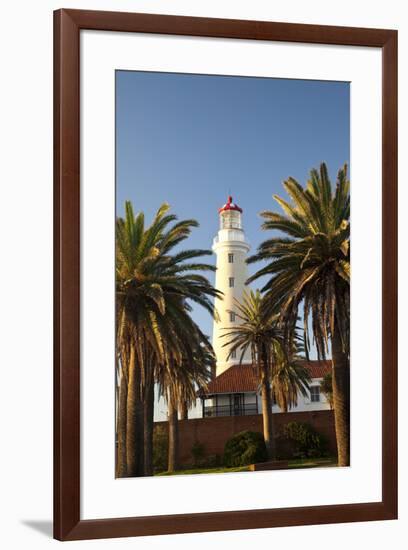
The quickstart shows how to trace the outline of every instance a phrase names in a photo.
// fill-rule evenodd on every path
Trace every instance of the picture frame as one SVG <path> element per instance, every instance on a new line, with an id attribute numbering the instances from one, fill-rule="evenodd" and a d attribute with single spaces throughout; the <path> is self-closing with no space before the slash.
<path id="1" fill-rule="evenodd" d="M 393 519 L 397 519 L 397 32 L 393 30 L 340 27 L 257 21 L 63 9 L 54 12 L 54 537 L 59 540 L 70 540 L 258 528 Z M 80 321 L 80 269 L 81 265 L 80 218 L 81 201 L 80 188 L 80 30 L 155 34 L 247 40 L 253 40 L 382 48 L 382 54 L 382 499 L 376 502 L 281 508 L 97 519 L 81 519 L 81 483 L 80 370 L 81 366 Z"/>

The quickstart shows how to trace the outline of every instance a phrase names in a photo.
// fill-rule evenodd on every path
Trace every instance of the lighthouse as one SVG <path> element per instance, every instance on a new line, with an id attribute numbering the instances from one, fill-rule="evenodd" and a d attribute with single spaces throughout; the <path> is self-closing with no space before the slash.
<path id="1" fill-rule="evenodd" d="M 233 200 L 230 195 L 226 204 L 219 209 L 219 230 L 213 241 L 212 249 L 216 255 L 216 268 L 215 287 L 223 293 L 223 299 L 215 299 L 215 305 L 219 318 L 213 325 L 213 348 L 217 359 L 216 366 L 216 377 L 233 365 L 239 363 L 241 355 L 240 349 L 228 357 L 230 351 L 229 346 L 225 346 L 229 339 L 225 334 L 240 322 L 237 313 L 236 300 L 241 302 L 245 288 L 245 283 L 247 279 L 247 270 L 246 259 L 250 246 L 246 239 L 242 224 L 242 217 L 243 211 Z M 241 363 L 251 363 L 250 351 L 248 349 Z"/>

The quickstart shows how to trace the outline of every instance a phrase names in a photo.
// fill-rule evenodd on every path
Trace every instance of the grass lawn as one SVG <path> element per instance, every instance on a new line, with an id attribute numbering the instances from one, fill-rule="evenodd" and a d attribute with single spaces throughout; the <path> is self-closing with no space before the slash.
<path id="1" fill-rule="evenodd" d="M 203 468 L 194 468 L 182 470 L 177 470 L 175 473 L 161 472 L 154 475 L 160 476 L 177 475 L 182 475 L 210 473 L 222 473 L 235 472 L 248 471 L 248 466 L 244 466 L 240 467 L 235 467 L 229 468 L 225 467 Z"/>
<path id="2" fill-rule="evenodd" d="M 327 458 L 305 459 L 288 460 L 288 468 L 303 468 L 324 467 L 332 467 L 337 466 L 337 458 L 333 457 L 329 457 Z"/>
<path id="3" fill-rule="evenodd" d="M 156 473 L 155 476 L 184 475 L 214 473 L 219 473 L 240 472 L 249 471 L 249 466 L 242 466 L 240 467 L 235 467 L 229 468 L 225 467 L 203 468 L 193 468 L 178 470 L 173 473 L 164 472 Z M 337 459 L 333 458 L 320 458 L 318 459 L 297 459 L 288 461 L 288 469 L 322 467 L 332 467 L 337 465 Z"/>

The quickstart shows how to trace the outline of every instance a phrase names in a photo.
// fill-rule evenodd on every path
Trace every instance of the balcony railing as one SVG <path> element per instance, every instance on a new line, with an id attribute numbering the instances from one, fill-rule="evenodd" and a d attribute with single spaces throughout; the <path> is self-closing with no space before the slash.
<path id="1" fill-rule="evenodd" d="M 229 405 L 207 406 L 205 405 L 203 409 L 203 417 L 235 416 L 253 415 L 258 414 L 257 405 L 255 403 L 236 406 L 233 404 Z"/>

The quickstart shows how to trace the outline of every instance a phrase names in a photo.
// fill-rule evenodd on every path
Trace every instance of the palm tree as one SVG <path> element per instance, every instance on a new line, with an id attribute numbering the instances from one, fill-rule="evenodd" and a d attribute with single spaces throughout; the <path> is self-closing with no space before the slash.
<path id="1" fill-rule="evenodd" d="M 187 398 L 193 405 L 195 402 L 195 398 L 197 390 L 196 382 L 189 368 L 189 365 L 183 364 L 181 365 L 173 366 L 172 370 L 166 383 L 166 390 L 167 388 L 166 398 L 168 406 L 168 422 L 169 426 L 168 433 L 168 472 L 173 473 L 178 469 L 179 461 L 179 441 L 178 418 L 178 404 L 182 398 Z M 207 378 L 210 376 L 207 370 Z"/>
<path id="2" fill-rule="evenodd" d="M 320 171 L 312 170 L 305 189 L 293 177 L 284 182 L 284 187 L 291 199 L 291 204 L 275 195 L 275 200 L 283 208 L 284 214 L 267 211 L 263 212 L 263 230 L 278 230 L 280 234 L 263 242 L 259 247 L 257 253 L 249 259 L 249 264 L 264 259 L 268 263 L 247 281 L 252 282 L 262 276 L 268 276 L 269 280 L 263 288 L 266 303 L 270 313 L 278 312 L 287 337 L 293 333 L 299 310 L 303 308 L 304 329 L 306 348 L 310 348 L 308 325 L 311 318 L 313 335 L 319 358 L 325 358 L 331 344 L 335 425 L 338 450 L 338 465 L 343 466 L 349 465 L 349 406 L 350 402 L 349 351 L 350 297 L 350 199 L 346 165 L 338 172 L 336 188 L 333 194 L 325 163 L 320 165 Z"/>
<path id="3" fill-rule="evenodd" d="M 229 347 L 229 355 L 240 350 L 240 363 L 246 351 L 250 348 L 252 359 L 252 364 L 256 366 L 261 392 L 264 437 L 269 459 L 275 459 L 276 452 L 273 429 L 271 383 L 273 375 L 273 369 L 278 353 L 283 353 L 284 346 L 283 333 L 271 319 L 265 308 L 263 299 L 259 290 L 255 291 L 244 292 L 242 302 L 236 301 L 235 315 L 240 320 L 238 325 L 223 335 L 229 340 L 223 345 Z"/>
<path id="4" fill-rule="evenodd" d="M 127 362 L 127 396 L 126 421 L 127 476 L 152 474 L 153 396 L 156 365 L 166 363 L 169 349 L 175 355 L 179 341 L 175 329 L 184 330 L 188 325 L 188 302 L 195 302 L 214 315 L 212 298 L 221 296 L 199 271 L 211 271 L 215 269 L 212 265 L 196 262 L 197 258 L 212 253 L 206 250 L 186 250 L 172 254 L 172 250 L 189 236 L 192 228 L 199 226 L 195 220 L 176 221 L 176 216 L 168 214 L 169 206 L 164 203 L 158 210 L 150 226 L 146 229 L 142 212 L 135 217 L 131 203 L 125 202 L 125 219 L 119 218 L 116 224 L 116 289 L 118 317 L 117 328 L 118 350 L 128 349 L 128 354 L 121 353 L 121 361 Z"/>
<path id="5" fill-rule="evenodd" d="M 181 400 L 181 402 L 179 403 L 178 412 L 180 421 L 181 420 L 188 420 L 188 414 L 189 406 L 188 406 L 186 401 L 185 400 Z"/>
<path id="6" fill-rule="evenodd" d="M 333 409 L 333 395 L 332 376 L 332 372 L 329 372 L 324 376 L 322 381 L 320 383 L 320 387 L 321 391 L 325 396 L 330 406 L 330 409 Z"/>
<path id="7" fill-rule="evenodd" d="M 211 377 L 211 366 L 215 360 L 213 351 L 209 340 L 203 334 L 188 314 L 188 307 L 184 319 L 180 316 L 175 319 L 174 333 L 177 337 L 177 344 L 168 354 L 168 359 L 164 364 L 158 365 L 156 377 L 159 385 L 159 394 L 165 397 L 168 407 L 169 438 L 168 453 L 168 472 L 174 472 L 178 466 L 178 411 L 181 403 L 185 403 L 187 408 L 195 405 L 198 388 L 206 388 L 207 384 Z"/>
<path id="8" fill-rule="evenodd" d="M 116 387 L 117 391 L 116 396 L 116 417 L 117 415 L 116 422 L 116 477 L 122 477 L 126 476 L 127 472 L 126 445 L 126 436 L 127 414 L 126 416 L 127 404 L 128 376 L 127 370 L 128 362 L 123 358 L 127 350 L 122 349 L 122 355 L 116 350 Z"/>
<path id="9" fill-rule="evenodd" d="M 308 394 L 309 386 L 311 379 L 308 371 L 301 363 L 297 362 L 296 358 L 288 358 L 286 353 L 278 349 L 277 352 L 277 360 L 273 371 L 272 382 L 272 392 L 278 405 L 282 412 L 287 412 L 292 408 L 297 406 L 298 402 L 298 395 L 302 394 L 305 398 Z"/>
<path id="10" fill-rule="evenodd" d="M 141 389 L 142 374 L 146 375 L 145 357 L 150 353 L 160 354 L 160 343 L 152 321 L 155 314 L 163 308 L 161 297 L 154 280 L 146 280 L 140 267 L 152 264 L 158 256 L 157 241 L 165 224 L 174 220 L 169 216 L 165 217 L 166 208 L 162 207 L 158 212 L 150 228 L 145 231 L 143 213 L 135 218 L 131 204 L 127 202 L 125 206 L 126 215 L 125 219 L 118 218 L 116 225 L 116 293 L 117 315 L 117 344 L 120 354 L 120 360 L 128 376 L 121 381 L 127 384 L 126 409 L 126 476 L 144 475 L 144 414 L 143 397 Z"/>

